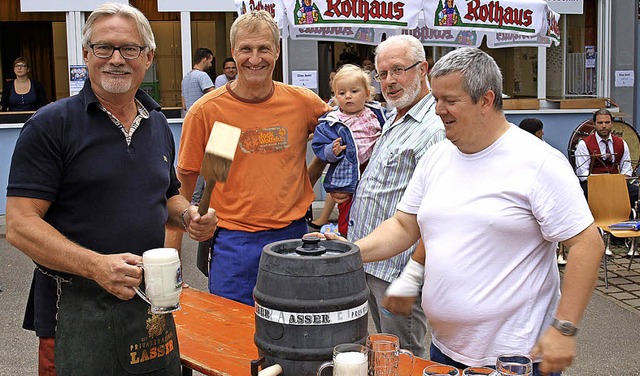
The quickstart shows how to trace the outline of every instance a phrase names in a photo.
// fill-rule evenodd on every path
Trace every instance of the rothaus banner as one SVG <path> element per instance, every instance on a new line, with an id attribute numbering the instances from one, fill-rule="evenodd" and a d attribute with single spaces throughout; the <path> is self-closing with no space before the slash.
<path id="1" fill-rule="evenodd" d="M 292 39 L 299 40 L 330 41 L 356 43 L 374 45 L 379 44 L 385 38 L 396 33 L 395 29 L 376 27 L 377 28 L 362 26 L 355 27 L 337 26 L 320 26 L 313 24 L 292 28 L 291 29 L 285 11 L 283 0 L 235 0 L 236 10 L 239 15 L 249 12 L 259 10 L 264 10 L 270 13 L 281 29 L 283 36 L 288 36 Z"/>
<path id="2" fill-rule="evenodd" d="M 491 1 L 471 0 L 435 0 L 413 1 L 411 6 L 401 2 L 356 0 L 235 0 L 236 10 L 239 15 L 250 11 L 263 9 L 271 13 L 281 29 L 283 36 L 289 35 L 292 39 L 343 42 L 376 45 L 388 37 L 399 33 L 412 35 L 419 39 L 424 46 L 479 47 L 484 38 L 490 48 L 537 46 L 548 47 L 552 43 L 559 44 L 559 15 L 548 8 L 544 0 L 509 0 Z M 459 4 L 476 16 L 480 23 L 470 23 L 461 18 L 469 15 L 457 9 Z M 389 15 L 402 15 L 397 18 Z M 385 22 L 385 17 L 392 20 Z"/>
<path id="3" fill-rule="evenodd" d="M 412 28 L 417 26 L 419 15 L 422 10 L 420 1 L 397 1 L 391 0 L 387 1 L 371 0 L 283 0 L 288 21 L 291 27 L 367 27 Z"/>
<path id="4" fill-rule="evenodd" d="M 91 12 L 100 5 L 106 2 L 108 0 L 20 0 L 21 8 L 21 12 L 71 12 L 76 11 Z M 128 4 L 129 0 L 109 0 L 112 2 L 124 3 Z"/>
<path id="5" fill-rule="evenodd" d="M 423 0 L 423 7 L 426 27 L 437 30 L 456 30 L 465 31 L 469 37 L 473 31 L 486 33 L 487 41 L 495 47 L 504 47 L 518 45 L 548 45 L 552 42 L 559 45 L 559 14 L 549 8 L 546 1 L 540 0 Z M 530 36 L 536 38 L 519 38 L 515 36 L 505 36 L 505 34 Z M 519 41 L 510 45 L 501 42 L 509 39 L 513 42 Z"/>
<path id="6" fill-rule="evenodd" d="M 505 32 L 529 35 L 546 35 L 550 22 L 550 17 L 558 21 L 559 15 L 551 10 L 545 0 L 423 0 L 425 22 L 428 27 L 436 29 L 471 30 L 493 32 Z"/>

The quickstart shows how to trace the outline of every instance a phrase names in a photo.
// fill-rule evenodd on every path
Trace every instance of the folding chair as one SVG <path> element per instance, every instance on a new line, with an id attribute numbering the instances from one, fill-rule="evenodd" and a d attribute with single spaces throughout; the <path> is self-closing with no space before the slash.
<path id="1" fill-rule="evenodd" d="M 625 175 L 619 174 L 598 174 L 588 176 L 588 203 L 596 224 L 605 238 L 606 249 L 610 248 L 610 239 L 611 235 L 623 238 L 631 238 L 631 250 L 635 252 L 635 241 L 636 237 L 640 237 L 640 231 L 626 230 L 610 230 L 609 226 L 616 223 L 628 220 L 631 210 Z M 605 288 L 608 288 L 608 281 L 607 256 L 603 254 L 603 258 L 605 273 Z M 628 268 L 629 270 L 633 257 L 631 258 Z"/>

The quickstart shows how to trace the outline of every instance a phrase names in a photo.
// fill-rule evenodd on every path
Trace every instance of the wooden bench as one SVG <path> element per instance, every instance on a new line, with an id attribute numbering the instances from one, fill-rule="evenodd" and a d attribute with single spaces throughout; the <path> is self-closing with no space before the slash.
<path id="1" fill-rule="evenodd" d="M 212 376 L 249 376 L 251 372 L 251 361 L 258 359 L 258 352 L 253 340 L 254 332 L 254 308 L 246 305 L 198 290 L 191 288 L 183 289 L 180 301 L 181 309 L 173 313 L 176 324 L 183 371 L 183 376 L 191 376 L 193 370 Z M 435 363 L 417 357 L 415 365 L 411 376 L 422 376 L 422 371 L 427 365 Z"/>

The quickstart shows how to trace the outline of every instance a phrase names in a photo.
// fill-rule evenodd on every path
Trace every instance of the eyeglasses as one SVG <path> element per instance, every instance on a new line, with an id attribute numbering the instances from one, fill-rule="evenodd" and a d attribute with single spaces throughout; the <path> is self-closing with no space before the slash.
<path id="1" fill-rule="evenodd" d="M 116 47 L 111 45 L 105 44 L 90 44 L 89 46 L 96 57 L 105 59 L 111 57 L 116 50 L 120 52 L 121 56 L 125 59 L 130 60 L 136 59 L 140 56 L 142 52 L 148 46 L 126 45 Z"/>
<path id="2" fill-rule="evenodd" d="M 224 67 L 223 70 L 233 70 L 238 69 L 234 66 L 230 66 L 232 67 Z"/>
<path id="3" fill-rule="evenodd" d="M 384 71 L 380 72 L 374 76 L 374 79 L 379 82 L 384 81 L 382 80 L 388 79 L 387 78 L 389 74 L 393 77 L 397 78 L 405 74 L 405 72 L 411 69 L 421 63 L 420 61 L 419 61 L 406 68 L 398 67 L 397 67 L 388 72 Z"/>
<path id="4" fill-rule="evenodd" d="M 18 63 L 19 64 L 15 64 L 14 67 L 17 68 L 27 68 L 28 66 L 26 64 Z"/>

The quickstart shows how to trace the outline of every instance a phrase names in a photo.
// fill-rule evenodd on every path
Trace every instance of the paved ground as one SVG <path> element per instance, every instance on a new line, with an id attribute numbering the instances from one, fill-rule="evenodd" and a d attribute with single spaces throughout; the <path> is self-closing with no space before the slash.
<path id="1" fill-rule="evenodd" d="M 613 300 L 620 305 L 636 312 L 640 312 L 640 258 L 635 258 L 632 260 L 626 256 L 628 250 L 621 247 L 613 247 L 614 256 L 608 260 L 608 278 L 609 286 L 605 289 L 604 268 L 600 267 L 599 280 L 595 290 Z M 631 268 L 628 267 L 631 260 Z"/>
<path id="2" fill-rule="evenodd" d="M 578 338 L 578 356 L 574 364 L 564 375 L 571 376 L 612 375 L 619 376 L 640 376 L 640 274 L 640 260 L 635 260 L 630 271 L 626 270 L 628 263 L 624 249 L 616 248 L 616 255 L 609 264 L 609 272 L 610 284 L 609 289 L 604 289 L 604 275 L 601 268 L 600 281 L 585 315 Z M 21 329 L 22 316 L 30 282 L 33 265 L 29 259 L 7 243 L 4 237 L 4 217 L 0 215 L 0 296 L 2 341 L 0 341 L 0 376 L 36 375 L 36 360 L 37 342 L 32 332 Z M 183 265 L 185 282 L 198 289 L 206 289 L 206 278 L 195 268 L 195 257 L 196 243 L 190 240 L 185 240 L 183 248 Z M 86 336 L 90 341 L 90 332 Z"/>

